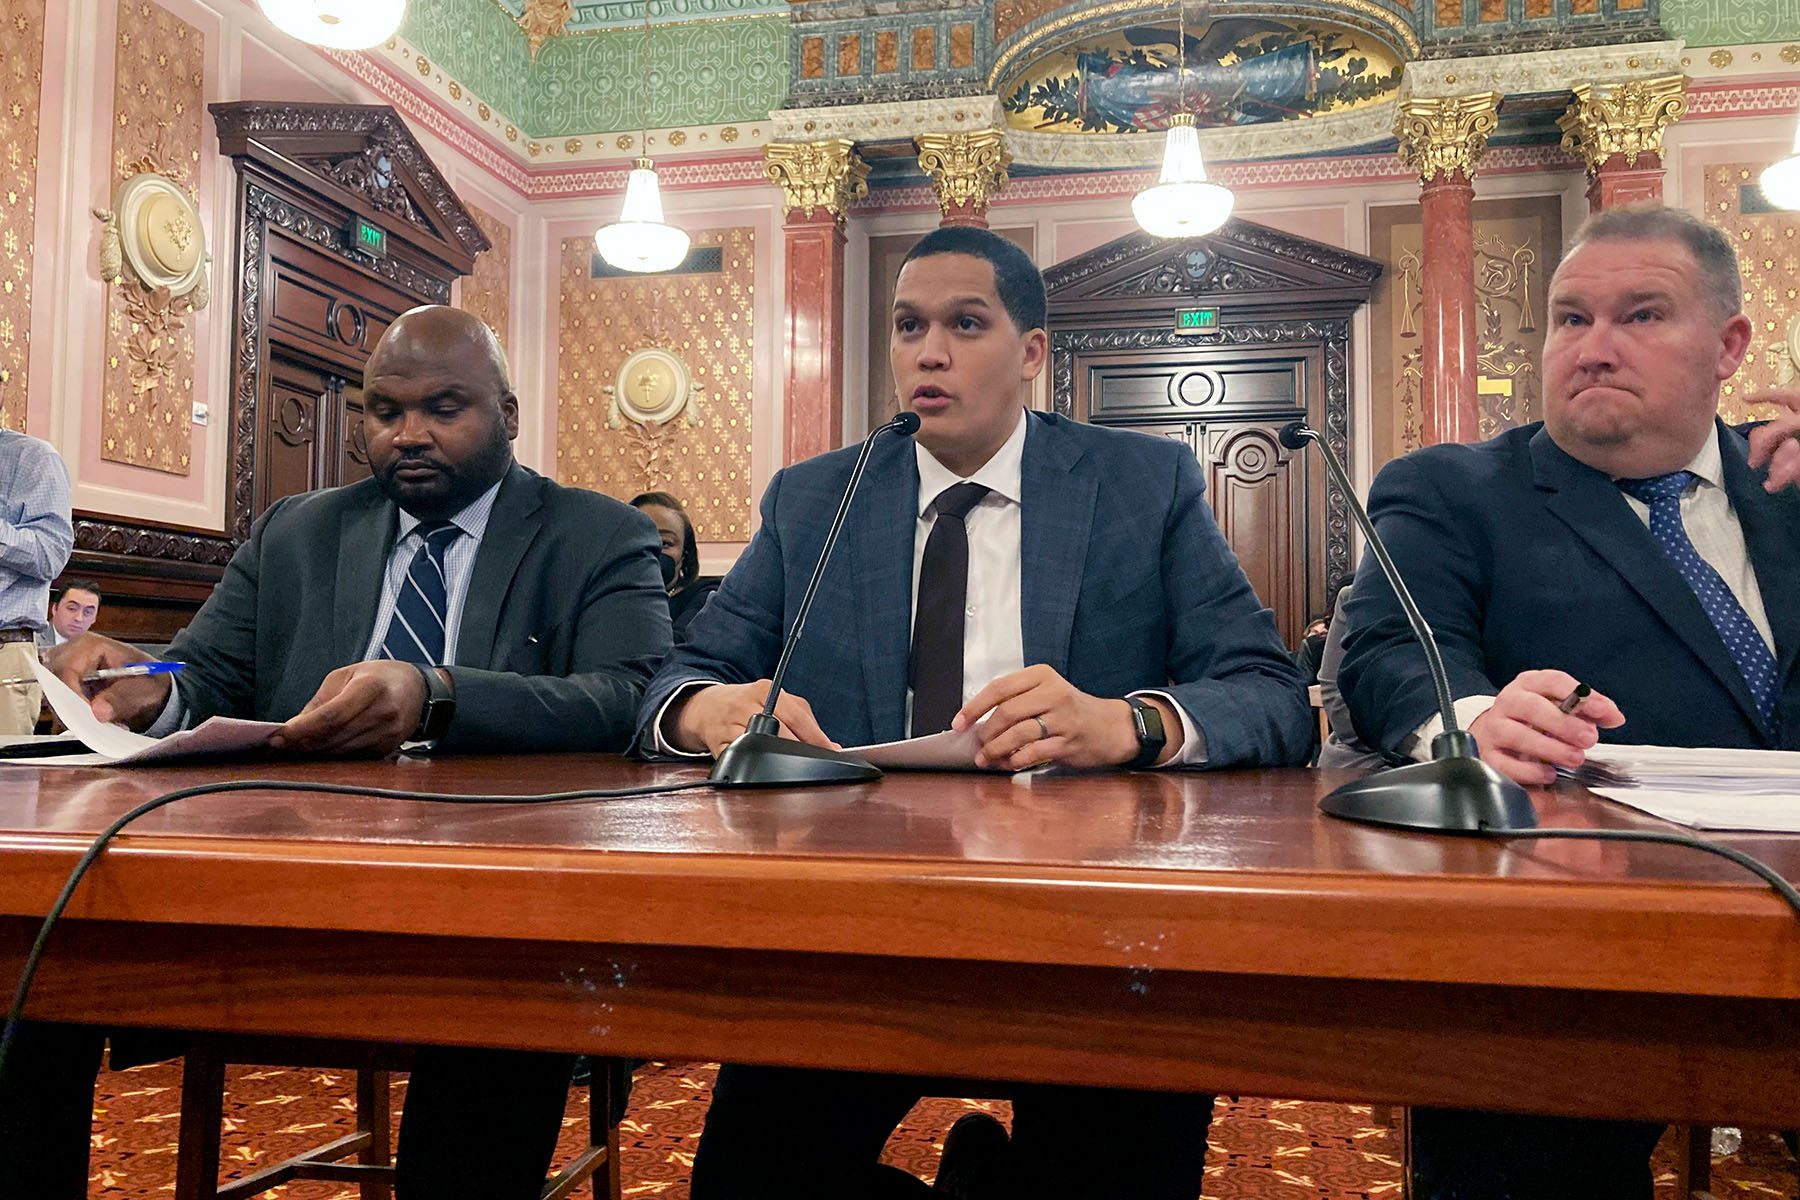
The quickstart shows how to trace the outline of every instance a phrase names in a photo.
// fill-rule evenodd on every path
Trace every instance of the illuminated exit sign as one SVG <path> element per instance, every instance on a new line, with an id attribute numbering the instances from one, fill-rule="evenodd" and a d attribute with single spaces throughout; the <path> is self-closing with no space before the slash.
<path id="1" fill-rule="evenodd" d="M 1176 330 L 1183 332 L 1205 332 L 1214 331 L 1219 328 L 1219 310 L 1215 308 L 1195 308 L 1178 310 L 1176 314 Z"/>
<path id="2" fill-rule="evenodd" d="M 384 257 L 386 252 L 385 241 L 385 230 L 361 218 L 356 218 L 351 225 L 350 233 L 353 249 L 371 257 Z"/>

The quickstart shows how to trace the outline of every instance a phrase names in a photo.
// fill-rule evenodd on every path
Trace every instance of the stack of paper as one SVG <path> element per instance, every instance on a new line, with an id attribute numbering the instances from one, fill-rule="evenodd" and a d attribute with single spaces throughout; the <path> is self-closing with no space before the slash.
<path id="1" fill-rule="evenodd" d="M 1665 820 L 1697 828 L 1717 830 L 1800 832 L 1800 752 L 1735 749 L 1602 745 L 1589 752 L 1586 763 L 1571 775 L 1596 793 Z"/>

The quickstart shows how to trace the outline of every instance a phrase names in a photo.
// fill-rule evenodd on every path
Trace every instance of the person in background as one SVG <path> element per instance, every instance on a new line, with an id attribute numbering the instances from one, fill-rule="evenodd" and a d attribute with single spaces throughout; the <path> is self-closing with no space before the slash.
<path id="1" fill-rule="evenodd" d="M 720 577 L 700 577 L 696 537 L 691 522 L 680 501 L 667 491 L 648 491 L 635 496 L 629 503 L 650 517 L 658 529 L 661 543 L 661 567 L 668 596 L 675 643 L 685 642 L 688 626 L 720 584 Z"/>
<path id="2" fill-rule="evenodd" d="M 1308 686 L 1318 682 L 1319 665 L 1329 629 L 1329 615 L 1317 614 L 1310 619 L 1303 633 L 1299 647 L 1294 651 L 1294 661 L 1304 677 Z"/>
<path id="3" fill-rule="evenodd" d="M 0 680 L 32 680 L 39 636 L 46 630 L 51 581 L 64 569 L 73 546 L 70 485 L 65 465 L 50 443 L 12 430 L 0 429 L 0 484 L 5 488 L 0 511 Z M 42 702 L 41 689 L 34 682 L 0 684 L 0 735 L 30 735 L 38 718 Z"/>
<path id="4" fill-rule="evenodd" d="M 97 584 L 88 579 L 75 579 L 65 583 L 49 611 L 49 627 L 38 634 L 37 643 L 40 648 L 48 649 L 74 639 L 87 632 L 95 623 L 101 602 L 101 595 Z"/>

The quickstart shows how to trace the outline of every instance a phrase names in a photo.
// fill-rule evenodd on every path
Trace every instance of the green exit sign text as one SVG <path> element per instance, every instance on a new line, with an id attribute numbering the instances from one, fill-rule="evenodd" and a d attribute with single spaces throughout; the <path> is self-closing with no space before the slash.
<path id="1" fill-rule="evenodd" d="M 385 257 L 385 230 L 365 220 L 359 218 L 353 221 L 350 232 L 353 248 L 372 257 Z"/>
<path id="2" fill-rule="evenodd" d="M 1176 330 L 1181 331 L 1213 331 L 1219 328 L 1219 310 L 1214 308 L 1179 309 L 1176 314 Z"/>

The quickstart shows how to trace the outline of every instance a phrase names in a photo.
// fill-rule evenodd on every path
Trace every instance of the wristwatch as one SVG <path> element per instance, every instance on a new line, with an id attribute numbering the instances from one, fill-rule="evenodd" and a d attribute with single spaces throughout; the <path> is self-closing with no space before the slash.
<path id="1" fill-rule="evenodd" d="M 432 745 L 447 733 L 455 712 L 455 699 L 454 688 L 445 675 L 437 667 L 423 664 L 416 664 L 426 685 L 426 696 L 422 706 L 418 727 L 410 740 Z"/>
<path id="2" fill-rule="evenodd" d="M 1166 746 L 1167 740 L 1161 712 L 1141 697 L 1126 697 L 1125 701 L 1131 708 L 1133 724 L 1139 747 L 1138 755 L 1125 765 L 1134 770 L 1154 764 Z"/>

